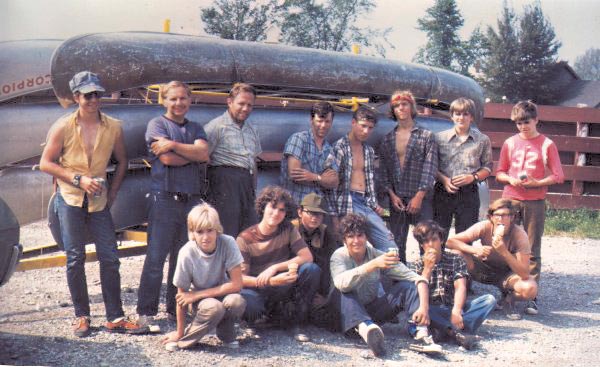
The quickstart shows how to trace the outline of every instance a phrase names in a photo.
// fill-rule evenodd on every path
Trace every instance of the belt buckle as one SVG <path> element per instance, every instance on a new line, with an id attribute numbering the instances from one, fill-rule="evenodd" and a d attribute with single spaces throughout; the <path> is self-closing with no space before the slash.
<path id="1" fill-rule="evenodd" d="M 173 197 L 175 201 L 183 202 L 188 201 L 185 199 L 187 199 L 185 195 L 183 193 L 177 192 L 175 193 L 174 193 Z"/>

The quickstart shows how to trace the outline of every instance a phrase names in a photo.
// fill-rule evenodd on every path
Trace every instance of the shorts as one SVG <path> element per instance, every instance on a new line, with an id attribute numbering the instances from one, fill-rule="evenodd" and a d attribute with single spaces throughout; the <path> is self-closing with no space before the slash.
<path id="1" fill-rule="evenodd" d="M 474 265 L 474 268 L 470 272 L 471 278 L 476 281 L 481 283 L 494 285 L 503 290 L 513 290 L 511 285 L 513 279 L 520 277 L 507 266 L 499 268 L 491 266 L 488 264 L 475 257 L 472 257 Z"/>

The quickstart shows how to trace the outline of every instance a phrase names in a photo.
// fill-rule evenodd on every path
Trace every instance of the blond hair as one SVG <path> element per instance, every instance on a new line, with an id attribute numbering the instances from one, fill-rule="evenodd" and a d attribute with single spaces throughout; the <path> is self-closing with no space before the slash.
<path id="1" fill-rule="evenodd" d="M 161 87 L 161 97 L 165 100 L 168 93 L 171 89 L 178 88 L 184 88 L 189 98 L 192 94 L 190 87 L 186 84 L 180 81 L 172 81 Z"/>
<path id="2" fill-rule="evenodd" d="M 206 203 L 196 205 L 189 213 L 187 219 L 187 224 L 190 241 L 192 238 L 192 233 L 198 231 L 212 229 L 216 230 L 219 234 L 223 234 L 223 228 L 220 221 L 218 212 L 210 205 Z"/>
<path id="3" fill-rule="evenodd" d="M 450 113 L 452 114 L 455 112 L 459 112 L 466 113 L 472 116 L 473 116 L 475 110 L 475 106 L 473 101 L 470 99 L 461 97 L 453 101 L 450 106 Z"/>

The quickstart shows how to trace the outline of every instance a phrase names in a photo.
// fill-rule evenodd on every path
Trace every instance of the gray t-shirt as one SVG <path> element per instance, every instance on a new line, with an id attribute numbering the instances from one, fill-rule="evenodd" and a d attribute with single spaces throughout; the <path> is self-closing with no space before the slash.
<path id="1" fill-rule="evenodd" d="M 217 236 L 217 243 L 215 251 L 211 254 L 204 253 L 194 241 L 187 242 L 180 250 L 174 276 L 173 283 L 176 287 L 188 290 L 192 289 L 197 290 L 209 289 L 230 281 L 227 272 L 242 263 L 243 259 L 239 249 L 233 237 L 223 234 Z"/>

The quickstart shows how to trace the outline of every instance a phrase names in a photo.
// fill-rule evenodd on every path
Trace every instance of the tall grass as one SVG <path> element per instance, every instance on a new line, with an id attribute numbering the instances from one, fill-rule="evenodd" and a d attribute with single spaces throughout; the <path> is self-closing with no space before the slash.
<path id="1" fill-rule="evenodd" d="M 547 209 L 546 216 L 544 235 L 555 236 L 561 236 L 561 235 L 574 237 L 600 239 L 600 215 L 598 211 L 587 209 L 566 210 L 564 209 Z"/>

